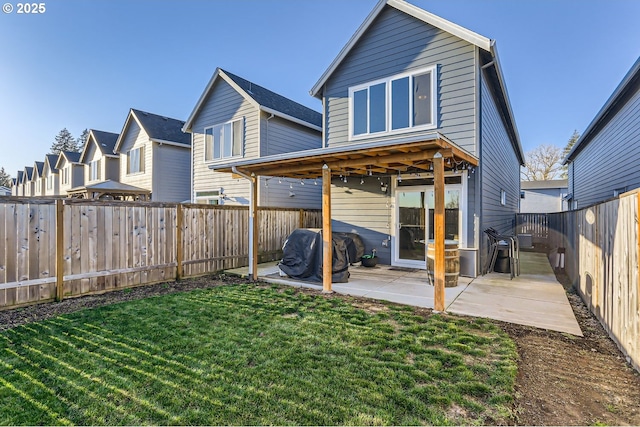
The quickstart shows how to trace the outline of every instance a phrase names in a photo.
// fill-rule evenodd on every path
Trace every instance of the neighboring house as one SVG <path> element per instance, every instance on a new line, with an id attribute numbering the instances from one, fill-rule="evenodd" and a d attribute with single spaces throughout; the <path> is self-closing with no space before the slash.
<path id="1" fill-rule="evenodd" d="M 609 199 L 622 193 L 640 187 L 640 174 L 637 167 L 640 162 L 640 58 L 638 58 L 627 74 L 575 144 L 563 163 L 568 166 L 568 198 L 571 210 L 580 208 Z"/>
<path id="2" fill-rule="evenodd" d="M 17 196 L 18 189 L 17 178 L 11 178 L 11 195 L 13 196 Z"/>
<path id="3" fill-rule="evenodd" d="M 223 173 L 212 172 L 208 166 L 224 164 L 242 159 L 250 159 L 321 147 L 322 117 L 320 113 L 224 70 L 217 68 L 187 121 L 183 130 L 192 134 L 192 189 L 191 200 L 195 203 L 244 205 L 249 203 L 250 184 L 244 179 L 238 179 Z M 299 180 L 270 179 L 262 176 L 258 190 L 258 205 L 276 207 L 319 208 L 321 203 L 321 188 L 312 181 L 303 186 Z"/>
<path id="4" fill-rule="evenodd" d="M 108 180 L 118 181 L 120 173 L 119 168 L 120 164 L 120 160 L 118 155 L 113 152 L 119 135 L 115 133 L 100 131 L 91 129 L 88 136 L 80 156 L 80 162 L 86 165 L 84 179 L 85 185 L 89 185 Z"/>
<path id="5" fill-rule="evenodd" d="M 14 188 L 13 195 L 21 197 L 24 196 L 24 186 L 22 182 L 23 180 L 24 172 L 24 170 L 17 171 Z"/>
<path id="6" fill-rule="evenodd" d="M 56 196 L 60 195 L 60 186 L 58 169 L 56 168 L 56 164 L 59 156 L 54 154 L 47 154 L 45 157 L 44 166 L 42 174 L 42 177 L 44 189 L 43 195 L 48 196 Z"/>
<path id="7" fill-rule="evenodd" d="M 216 170 L 230 172 L 234 169 L 246 176 L 331 176 L 330 203 L 324 203 L 324 215 L 331 214 L 333 231 L 359 233 L 368 252 L 376 248 L 380 262 L 401 267 L 426 268 L 426 242 L 434 238 L 434 203 L 445 212 L 445 238 L 456 241 L 460 247 L 460 274 L 474 277 L 480 272 L 488 250 L 488 240 L 482 231 L 491 226 L 501 232 L 512 232 L 520 198 L 520 167 L 525 162 L 494 41 L 400 0 L 381 0 L 311 90 L 311 94 L 323 102 L 323 148 L 236 162 Z M 434 191 L 440 192 L 444 173 L 444 201 L 434 201 Z"/>
<path id="8" fill-rule="evenodd" d="M 80 152 L 61 151 L 54 168 L 58 169 L 59 179 L 59 191 L 61 195 L 67 195 L 70 189 L 82 186 L 84 182 L 84 165 L 80 161 Z"/>
<path id="9" fill-rule="evenodd" d="M 190 155 L 191 149 L 190 136 L 182 132 L 183 121 L 162 116 L 138 110 L 131 108 L 122 130 L 115 144 L 114 151 L 120 157 L 120 165 L 119 182 L 126 185 L 128 190 L 139 188 L 141 196 L 150 194 L 151 201 L 182 202 L 190 199 Z"/>
<path id="10" fill-rule="evenodd" d="M 23 172 L 22 181 L 23 191 L 23 196 L 28 197 L 33 197 L 34 193 L 34 184 L 32 180 L 33 176 L 33 167 L 25 166 Z"/>
<path id="11" fill-rule="evenodd" d="M 0 196 L 10 196 L 12 195 L 12 191 L 11 189 L 4 186 L 0 186 Z"/>
<path id="12" fill-rule="evenodd" d="M 44 166 L 44 162 L 39 162 L 37 160 L 34 164 L 32 178 L 33 187 L 33 192 L 32 196 L 36 197 L 40 197 L 44 195 L 43 188 L 43 184 L 42 175 Z"/>
<path id="13" fill-rule="evenodd" d="M 558 180 L 532 181 L 521 181 L 520 213 L 549 213 L 566 211 L 568 208 L 566 199 L 568 186 L 568 182 L 565 178 Z"/>

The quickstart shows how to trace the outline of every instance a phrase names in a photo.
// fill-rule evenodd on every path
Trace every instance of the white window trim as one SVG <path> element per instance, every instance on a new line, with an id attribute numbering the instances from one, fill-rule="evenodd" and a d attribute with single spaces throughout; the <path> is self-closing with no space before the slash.
<path id="1" fill-rule="evenodd" d="M 507 202 L 507 197 L 506 190 L 502 189 L 501 188 L 500 198 L 500 202 L 501 206 L 506 206 Z"/>
<path id="2" fill-rule="evenodd" d="M 235 159 L 239 159 L 244 157 L 245 147 L 245 122 L 244 117 L 240 117 L 224 122 L 215 124 L 211 126 L 208 126 L 203 129 L 203 162 L 206 164 L 211 164 L 224 163 L 230 160 Z M 206 137 L 206 131 L 213 128 L 218 126 L 222 126 L 227 124 L 231 124 L 231 128 L 233 133 L 233 122 L 241 122 L 242 128 L 243 129 L 241 137 L 241 155 L 230 156 L 226 157 L 214 158 L 210 160 L 207 160 L 206 155 L 206 146 L 207 142 Z M 233 149 L 233 134 L 232 135 L 232 151 Z M 213 146 L 212 148 L 212 154 L 213 152 Z"/>
<path id="3" fill-rule="evenodd" d="M 408 133 L 417 131 L 434 129 L 438 128 L 438 113 L 439 99 L 437 90 L 438 72 L 438 65 L 431 66 L 422 68 L 357 85 L 349 88 L 348 103 L 348 141 L 365 139 L 373 137 Z M 410 126 L 406 128 L 391 130 L 392 120 L 391 81 L 398 80 L 407 77 L 423 74 L 431 71 L 431 92 L 433 97 L 431 114 L 432 122 L 431 124 L 416 126 Z M 372 133 L 368 132 L 369 124 L 369 103 L 367 103 L 367 132 L 359 135 L 354 135 L 353 114 L 353 96 L 355 92 L 374 86 L 381 83 L 386 83 L 385 87 L 386 101 L 386 122 L 385 131 L 376 132 Z M 413 90 L 410 85 L 409 97 L 410 115 L 410 121 L 412 121 L 413 97 Z"/>
<path id="4" fill-rule="evenodd" d="M 89 174 L 89 180 L 91 181 L 95 181 L 100 180 L 100 171 L 99 160 L 97 159 L 91 161 L 89 167 L 90 165 Z M 96 173 L 94 177 L 94 166 L 95 167 L 95 171 Z"/>
<path id="5" fill-rule="evenodd" d="M 217 200 L 219 206 L 224 204 L 224 196 L 222 188 L 216 188 L 212 189 L 205 190 L 195 191 L 194 202 L 197 204 L 199 200 Z M 219 195 L 214 195 L 198 196 L 199 193 L 208 193 L 211 192 L 217 192 Z"/>
<path id="6" fill-rule="evenodd" d="M 125 165 L 126 176 L 132 176 L 141 175 L 145 173 L 146 166 L 146 162 L 144 158 L 140 155 L 140 160 L 142 167 L 140 171 L 130 172 L 130 156 L 132 151 L 136 150 L 143 151 L 147 151 L 142 149 L 145 147 L 141 145 L 136 147 L 132 147 L 126 154 L 125 159 L 126 163 Z M 144 154 L 146 157 L 146 153 L 141 153 Z"/>

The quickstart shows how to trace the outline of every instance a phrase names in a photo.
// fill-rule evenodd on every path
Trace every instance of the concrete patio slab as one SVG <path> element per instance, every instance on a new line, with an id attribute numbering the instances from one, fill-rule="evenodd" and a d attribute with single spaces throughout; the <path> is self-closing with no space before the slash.
<path id="1" fill-rule="evenodd" d="M 510 274 L 491 273 L 474 279 L 463 277 L 459 278 L 458 286 L 445 289 L 445 299 L 446 311 L 455 314 L 489 318 L 502 321 L 583 336 L 563 288 L 558 282 L 545 255 L 536 253 L 522 252 L 521 257 L 521 275 L 510 280 Z M 434 288 L 429 284 L 425 270 L 399 269 L 384 265 L 380 265 L 374 268 L 350 267 L 350 277 L 348 283 L 335 283 L 332 287 L 335 292 L 347 295 L 363 297 L 428 308 L 434 308 Z M 322 284 L 306 282 L 280 276 L 277 262 L 259 264 L 258 275 L 264 281 L 292 286 L 322 290 Z M 226 271 L 233 274 L 248 275 L 248 267 Z"/>

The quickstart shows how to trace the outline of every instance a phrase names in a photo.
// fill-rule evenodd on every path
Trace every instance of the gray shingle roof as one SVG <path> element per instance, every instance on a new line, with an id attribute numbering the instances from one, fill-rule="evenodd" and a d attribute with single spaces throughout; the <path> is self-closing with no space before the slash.
<path id="1" fill-rule="evenodd" d="M 135 109 L 131 109 L 135 114 L 145 131 L 151 139 L 170 141 L 183 144 L 187 146 L 191 146 L 191 135 L 186 133 L 182 132 L 182 128 L 185 122 L 183 121 L 154 114 Z"/>
<path id="2" fill-rule="evenodd" d="M 100 149 L 103 154 L 108 154 L 112 155 L 115 147 L 116 142 L 120 134 L 96 130 L 92 130 L 92 132 Z"/>
<path id="3" fill-rule="evenodd" d="M 17 174 L 17 182 L 20 183 L 22 182 L 24 171 L 18 171 Z"/>
<path id="4" fill-rule="evenodd" d="M 77 163 L 80 161 L 80 157 L 81 153 L 79 152 L 63 151 L 64 155 L 65 155 L 69 162 L 76 163 Z"/>
<path id="5" fill-rule="evenodd" d="M 50 170 L 54 173 L 58 171 L 55 166 L 56 166 L 58 155 L 52 154 L 47 154 L 45 158 L 46 161 L 49 165 Z"/>
<path id="6" fill-rule="evenodd" d="M 25 168 L 26 180 L 30 181 L 32 179 L 33 173 L 33 168 L 31 167 L 26 166 Z"/>
<path id="7" fill-rule="evenodd" d="M 40 162 L 36 161 L 35 164 L 36 169 L 37 167 L 38 176 L 42 176 L 42 174 L 44 166 L 44 162 Z"/>
<path id="8" fill-rule="evenodd" d="M 521 189 L 525 190 L 532 189 L 543 189 L 564 188 L 568 188 L 568 179 L 560 179 L 556 180 L 532 181 L 521 181 Z"/>
<path id="9" fill-rule="evenodd" d="M 316 111 L 302 105 L 285 97 L 231 73 L 225 70 L 221 70 L 226 74 L 239 86 L 253 98 L 260 105 L 280 112 L 320 127 L 322 126 L 322 115 Z"/>

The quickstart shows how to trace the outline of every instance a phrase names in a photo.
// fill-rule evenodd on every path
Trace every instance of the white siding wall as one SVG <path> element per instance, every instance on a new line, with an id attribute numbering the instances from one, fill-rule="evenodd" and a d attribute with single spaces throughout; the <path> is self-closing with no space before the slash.
<path id="1" fill-rule="evenodd" d="M 103 163 L 104 167 L 103 180 L 109 180 L 118 181 L 120 178 L 119 174 L 120 168 L 120 159 L 112 157 L 103 157 Z"/>
<path id="2" fill-rule="evenodd" d="M 190 200 L 190 158 L 191 152 L 190 148 L 186 147 L 185 148 L 167 145 L 161 145 L 154 143 L 147 146 L 153 145 L 154 157 L 153 166 L 155 170 L 153 172 L 153 191 L 152 199 L 155 201 L 172 202 L 181 202 Z"/>
<path id="3" fill-rule="evenodd" d="M 120 182 L 138 187 L 153 192 L 153 147 L 146 132 L 140 128 L 136 122 L 132 119 L 124 136 L 122 144 L 120 148 Z M 139 147 L 144 147 L 144 171 L 139 173 L 131 174 L 127 174 L 127 168 L 128 156 L 127 154 L 130 150 Z M 155 200 L 155 198 L 152 193 L 152 200 Z"/>

